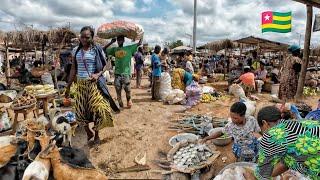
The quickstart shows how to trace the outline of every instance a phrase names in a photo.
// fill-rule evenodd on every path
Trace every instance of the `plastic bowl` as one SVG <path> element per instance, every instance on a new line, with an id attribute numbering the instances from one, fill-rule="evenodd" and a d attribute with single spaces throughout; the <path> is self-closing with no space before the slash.
<path id="1" fill-rule="evenodd" d="M 223 173 L 226 169 L 234 168 L 238 166 L 238 167 L 242 167 L 246 168 L 255 169 L 257 165 L 258 164 L 247 162 L 237 162 L 230 164 L 224 167 L 218 174 L 219 175 Z"/>
<path id="2" fill-rule="evenodd" d="M 170 138 L 169 143 L 173 148 L 177 143 L 178 143 L 182 141 L 188 140 L 195 141 L 196 141 L 200 138 L 196 135 L 191 133 L 180 133 L 182 134 L 178 134 Z"/>
<path id="3" fill-rule="evenodd" d="M 231 143 L 232 141 L 232 137 L 219 137 L 221 138 L 217 138 L 213 140 L 212 139 L 213 144 L 217 145 L 218 146 L 225 146 Z M 222 127 L 217 127 L 219 128 L 214 128 L 210 130 L 208 134 L 209 136 L 218 131 L 220 131 L 224 128 Z"/>

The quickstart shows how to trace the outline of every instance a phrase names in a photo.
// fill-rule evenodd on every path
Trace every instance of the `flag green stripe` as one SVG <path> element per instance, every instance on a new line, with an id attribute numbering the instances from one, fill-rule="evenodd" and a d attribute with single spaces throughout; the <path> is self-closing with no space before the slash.
<path id="1" fill-rule="evenodd" d="M 290 12 L 283 12 L 285 13 L 279 12 L 273 12 L 273 16 L 282 16 L 283 17 L 287 16 L 291 16 L 292 13 Z"/>
<path id="2" fill-rule="evenodd" d="M 291 20 L 287 21 L 285 21 L 273 20 L 273 24 L 274 24 L 284 25 L 291 24 Z"/>
<path id="3" fill-rule="evenodd" d="M 286 33 L 291 32 L 291 28 L 287 29 L 283 29 L 269 28 L 264 28 L 263 30 L 262 28 L 262 33 L 267 32 L 271 32 Z"/>

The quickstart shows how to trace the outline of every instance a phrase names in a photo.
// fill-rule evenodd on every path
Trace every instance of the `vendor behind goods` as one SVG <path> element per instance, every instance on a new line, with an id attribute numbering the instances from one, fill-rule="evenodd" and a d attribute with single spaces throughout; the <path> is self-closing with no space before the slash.
<path id="1" fill-rule="evenodd" d="M 320 125 L 319 121 L 305 120 L 300 121 L 288 120 L 281 120 L 281 112 L 276 106 L 268 106 L 261 109 L 258 114 L 258 123 L 264 133 L 260 144 L 258 158 L 258 164 L 253 176 L 253 172 L 247 172 L 245 175 L 247 179 L 268 179 L 280 175 L 289 169 L 292 170 L 297 171 L 303 175 L 315 180 L 320 178 Z"/>
<path id="2" fill-rule="evenodd" d="M 207 137 L 199 142 L 203 143 L 209 140 L 218 138 L 224 135 L 225 134 L 230 137 L 233 137 L 234 141 L 234 143 L 232 147 L 232 150 L 238 160 L 241 156 L 241 155 L 243 148 L 247 148 L 247 147 L 253 151 L 255 156 L 257 154 L 258 142 L 254 135 L 255 134 L 260 132 L 261 131 L 256 119 L 252 116 L 245 116 L 246 111 L 247 109 L 245 104 L 241 102 L 236 102 L 231 106 L 230 111 L 230 116 L 232 121 L 227 124 L 223 129 L 223 130 L 212 134 L 212 135 Z"/>

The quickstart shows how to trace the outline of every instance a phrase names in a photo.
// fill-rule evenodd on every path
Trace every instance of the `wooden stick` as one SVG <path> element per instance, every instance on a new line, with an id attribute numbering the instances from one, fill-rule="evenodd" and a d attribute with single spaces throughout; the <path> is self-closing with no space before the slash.
<path id="1" fill-rule="evenodd" d="M 140 165 L 139 164 L 126 168 L 119 169 L 115 171 L 116 173 L 129 172 L 133 172 L 146 171 L 152 169 L 147 165 Z"/>

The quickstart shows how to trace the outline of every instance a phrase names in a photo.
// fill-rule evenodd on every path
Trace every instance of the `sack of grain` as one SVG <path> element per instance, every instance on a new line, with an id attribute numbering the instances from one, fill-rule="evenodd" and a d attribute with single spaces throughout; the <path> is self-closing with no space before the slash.
<path id="1" fill-rule="evenodd" d="M 131 22 L 123 21 L 114 21 L 114 22 L 102 24 L 98 29 L 97 33 L 98 37 L 106 39 L 114 38 L 118 36 L 122 35 L 130 39 L 135 40 L 141 39 L 143 36 L 144 32 L 143 28 L 139 25 Z"/>

